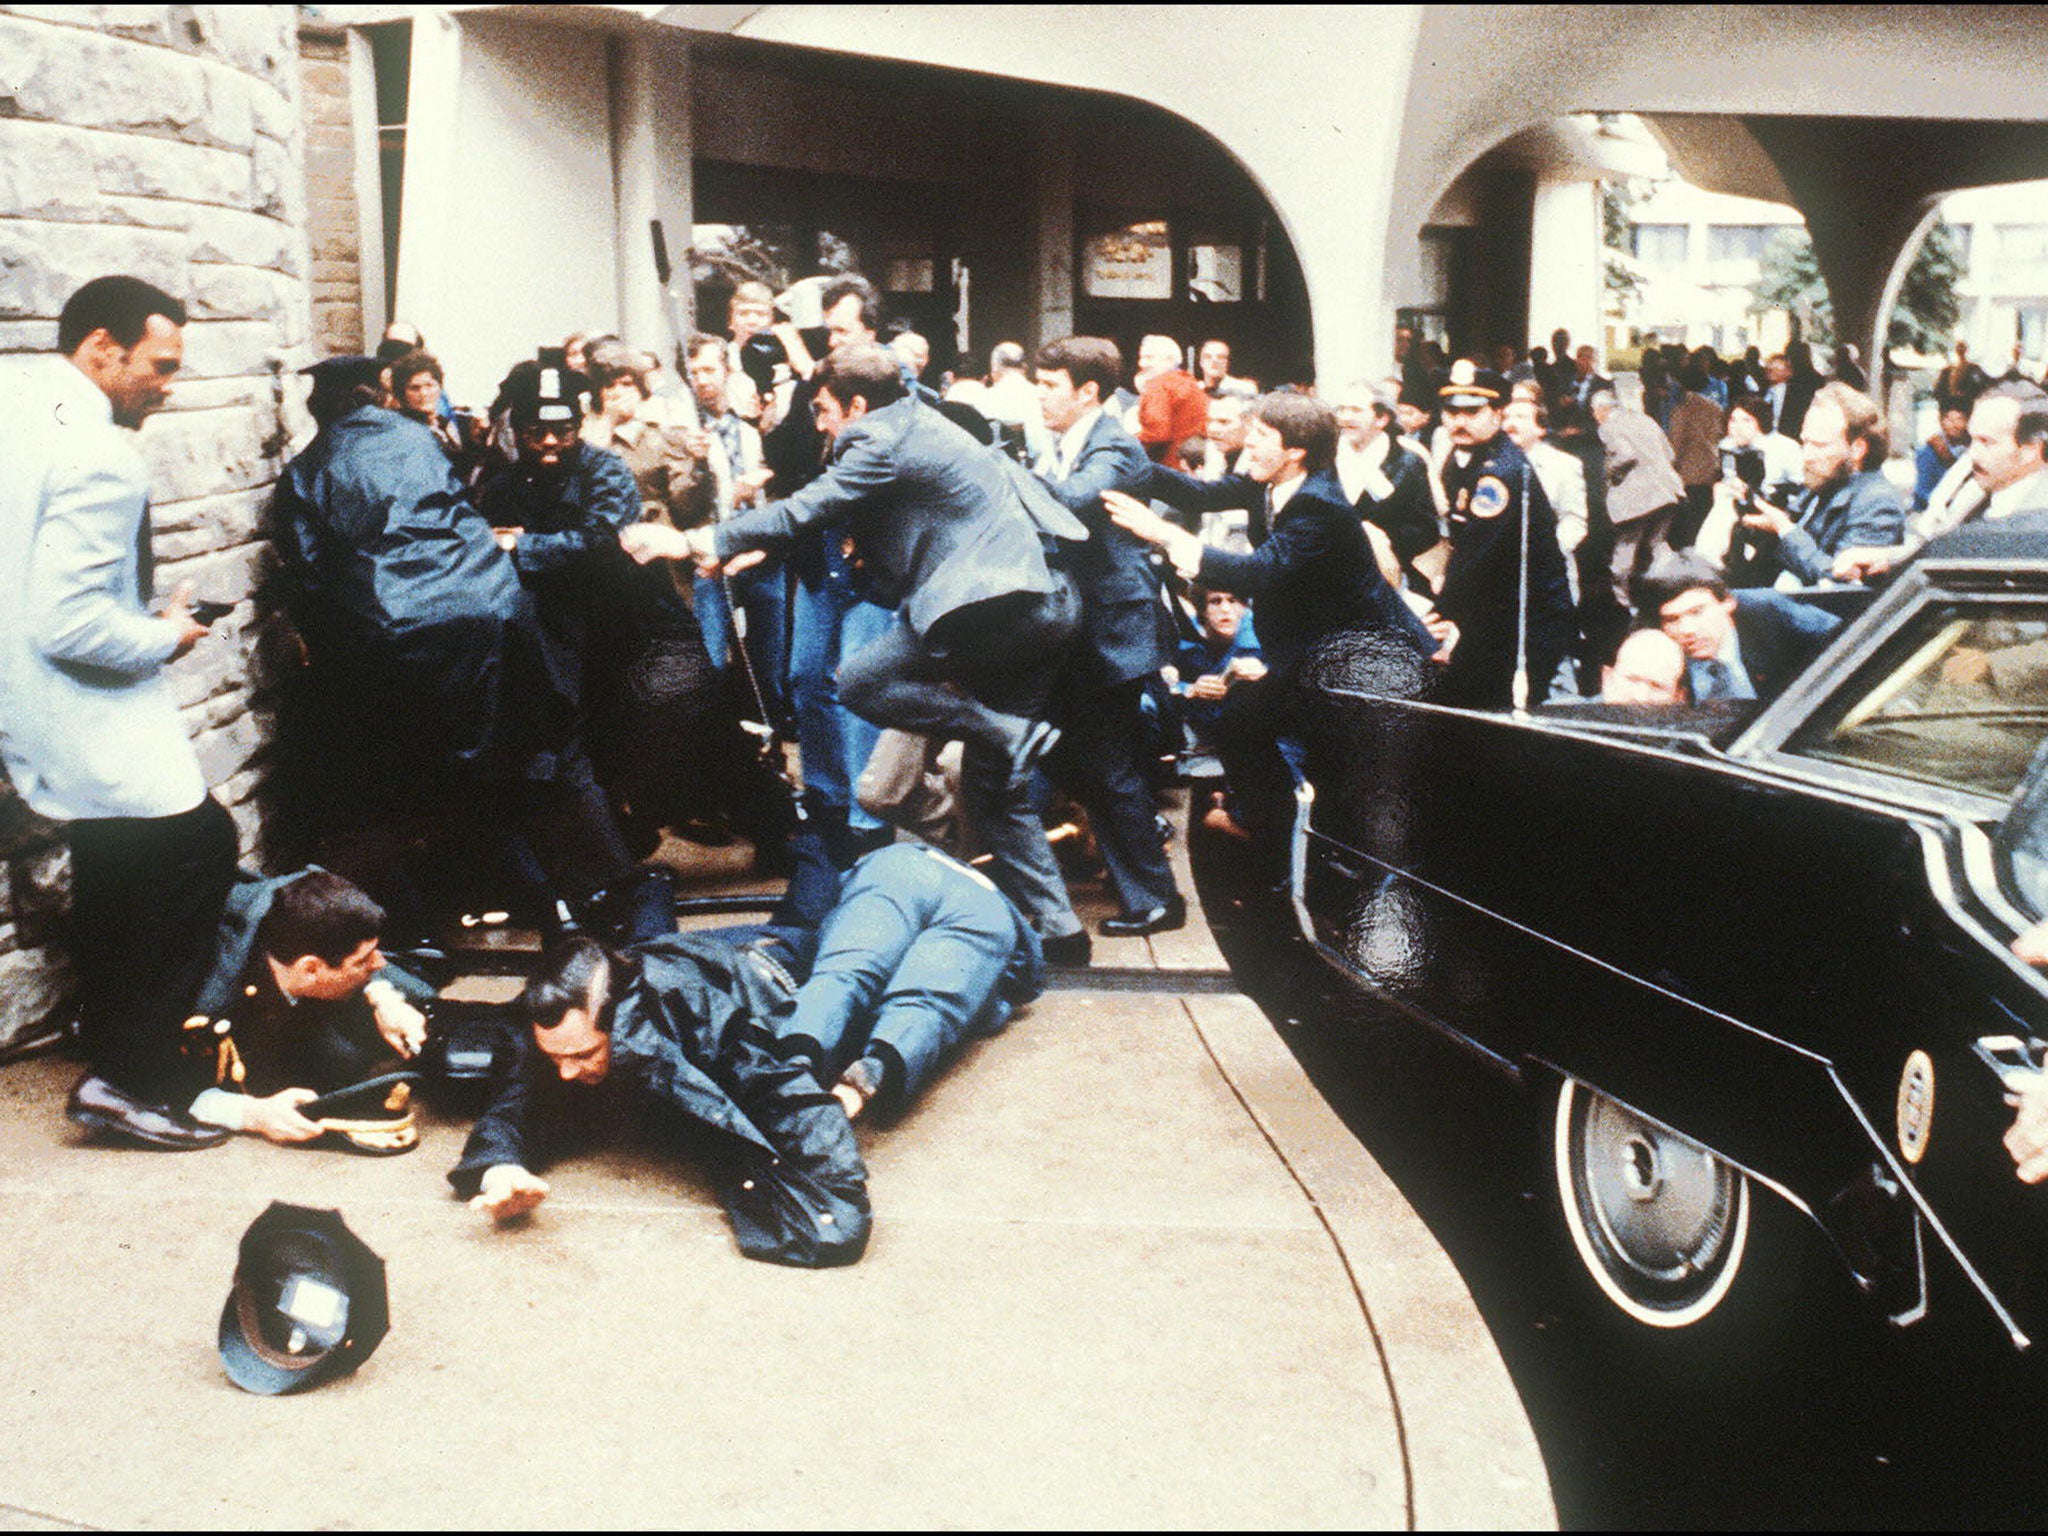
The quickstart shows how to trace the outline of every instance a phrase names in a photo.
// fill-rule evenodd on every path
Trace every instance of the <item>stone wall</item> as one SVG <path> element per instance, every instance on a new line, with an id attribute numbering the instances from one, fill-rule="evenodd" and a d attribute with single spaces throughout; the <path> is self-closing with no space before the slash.
<path id="1" fill-rule="evenodd" d="M 352 88 L 347 29 L 308 21 L 299 27 L 301 117 L 304 135 L 310 265 L 312 333 L 316 352 L 322 356 L 365 353 L 360 218 L 357 200 Z"/>
<path id="2" fill-rule="evenodd" d="M 262 507 L 300 420 L 288 377 L 309 358 L 308 260 L 294 6 L 0 6 L 0 353 L 50 350 L 62 302 L 86 278 L 123 271 L 157 283 L 187 302 L 186 362 L 168 411 L 149 421 L 140 440 L 151 469 L 159 590 L 192 580 L 202 597 L 235 602 L 235 609 L 172 675 L 210 785 L 235 814 L 250 858 L 261 860 L 259 800 L 270 721 L 265 706 L 267 623 L 253 599 L 268 556 L 258 532 Z M 63 1023 L 68 983 L 62 953 L 63 861 L 50 831 L 0 793 L 0 1048 Z"/>

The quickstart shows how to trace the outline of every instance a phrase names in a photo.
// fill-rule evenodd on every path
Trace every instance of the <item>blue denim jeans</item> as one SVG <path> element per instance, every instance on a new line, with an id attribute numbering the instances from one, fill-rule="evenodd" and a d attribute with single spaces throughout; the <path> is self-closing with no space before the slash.
<path id="1" fill-rule="evenodd" d="M 789 663 L 789 697 L 795 714 L 805 789 L 822 808 L 845 814 L 850 826 L 874 831 L 883 824 L 856 805 L 852 792 L 881 732 L 838 703 L 837 672 L 842 657 L 858 650 L 887 629 L 892 616 L 889 611 L 862 600 L 854 591 L 851 576 L 835 552 L 822 579 L 800 578 L 795 584 L 791 608 Z"/>
<path id="2" fill-rule="evenodd" d="M 772 562 L 723 581 L 713 578 L 695 577 L 692 603 L 713 665 L 722 671 L 738 663 L 737 641 L 726 591 L 727 586 L 744 615 L 744 639 L 754 673 L 772 716 L 781 716 L 787 709 L 786 677 L 788 652 L 789 580 L 779 562 Z"/>

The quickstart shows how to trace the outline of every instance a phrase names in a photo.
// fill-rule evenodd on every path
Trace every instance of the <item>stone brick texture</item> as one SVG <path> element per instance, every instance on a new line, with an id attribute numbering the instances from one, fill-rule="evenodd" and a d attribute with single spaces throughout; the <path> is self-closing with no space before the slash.
<path id="1" fill-rule="evenodd" d="M 355 183 L 356 150 L 349 60 L 344 29 L 305 24 L 300 27 L 300 105 L 305 147 L 304 166 L 307 189 L 307 230 L 311 252 L 311 321 L 316 350 L 324 356 L 366 352 L 360 262 L 361 234 Z"/>
<path id="2" fill-rule="evenodd" d="M 148 422 L 139 439 L 151 471 L 159 591 L 190 580 L 200 595 L 236 606 L 171 674 L 210 786 L 238 820 L 248 861 L 261 863 L 265 753 L 272 722 L 269 685 L 284 638 L 258 598 L 270 553 L 260 534 L 263 509 L 293 440 L 308 430 L 291 375 L 313 356 L 297 8 L 284 5 L 0 5 L 0 353 L 51 350 L 61 304 L 88 277 L 125 271 L 158 284 L 187 302 L 186 363 L 168 410 Z M 67 1023 L 71 978 L 63 946 L 68 873 L 57 829 L 30 814 L 0 783 L 0 1051 L 35 1041 Z"/>

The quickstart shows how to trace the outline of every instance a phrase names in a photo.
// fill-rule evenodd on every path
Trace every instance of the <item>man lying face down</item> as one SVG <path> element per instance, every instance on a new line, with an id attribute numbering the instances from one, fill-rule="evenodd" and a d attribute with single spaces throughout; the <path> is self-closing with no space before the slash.
<path id="1" fill-rule="evenodd" d="M 795 992 L 769 941 L 744 946 L 717 935 L 677 934 L 610 951 L 584 935 L 557 942 L 519 1001 L 526 1024 L 449 1178 L 456 1194 L 500 1223 L 532 1211 L 550 1192 L 540 1173 L 569 1148 L 637 1121 L 667 1149 L 703 1165 L 748 1257 L 811 1268 L 850 1264 L 862 1256 L 870 1229 L 865 1170 L 846 1114 L 801 1065 L 782 1059 L 760 1022 Z"/>
<path id="2" fill-rule="evenodd" d="M 996 1033 L 1042 983 L 1043 955 L 1032 928 L 984 876 L 931 849 L 906 844 L 879 850 L 856 865 L 815 939 L 800 930 L 762 929 L 747 935 L 681 934 L 611 951 L 579 936 L 553 948 L 521 999 L 528 1029 L 450 1178 L 457 1194 L 500 1223 L 529 1213 L 550 1193 L 540 1173 L 577 1130 L 611 1131 L 637 1107 L 657 1136 L 704 1164 L 748 1257 L 810 1268 L 852 1263 L 864 1252 L 872 1218 L 851 1121 L 873 1102 L 881 1114 L 900 1112 L 964 1038 Z M 814 947 L 817 963 L 800 989 L 792 979 Z"/>

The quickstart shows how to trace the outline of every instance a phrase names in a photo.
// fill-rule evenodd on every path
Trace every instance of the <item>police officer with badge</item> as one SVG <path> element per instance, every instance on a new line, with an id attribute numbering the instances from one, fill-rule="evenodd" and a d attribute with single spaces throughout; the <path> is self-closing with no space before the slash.
<path id="1" fill-rule="evenodd" d="M 1442 419 L 1453 447 L 1440 472 L 1452 548 L 1437 606 L 1460 634 L 1437 696 L 1442 702 L 1485 709 L 1523 708 L 1543 702 L 1575 639 L 1574 610 L 1553 512 L 1529 461 L 1501 429 L 1507 385 L 1499 375 L 1460 359 L 1439 391 Z"/>
<path id="2" fill-rule="evenodd" d="M 311 1143 L 371 1156 L 404 1153 L 418 1144 L 407 1062 L 423 1045 L 432 987 L 386 964 L 380 949 L 386 914 L 359 887 L 317 865 L 276 879 L 242 875 L 230 893 L 217 931 L 215 960 L 185 1025 L 185 1048 L 194 1081 L 212 1080 L 190 1106 L 193 1118 L 224 1130 L 248 1132 L 282 1145 Z"/>

